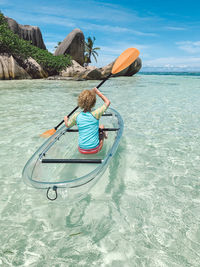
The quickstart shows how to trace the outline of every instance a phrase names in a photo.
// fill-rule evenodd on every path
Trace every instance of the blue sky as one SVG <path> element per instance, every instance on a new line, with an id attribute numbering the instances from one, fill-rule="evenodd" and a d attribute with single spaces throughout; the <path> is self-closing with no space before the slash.
<path id="1" fill-rule="evenodd" d="M 64 0 L 57 1 L 47 0 L 42 1 L 36 0 L 32 1 L 16 0 L 0 0 L 0 9 L 5 15 L 14 19 L 19 23 L 39 26 L 41 30 L 45 44 L 49 51 L 53 52 L 57 42 L 61 41 L 75 28 L 80 28 L 86 37 L 91 36 L 96 36 L 96 41 L 95 46 L 100 47 L 98 61 L 97 66 L 102 66 L 111 62 L 128 47 L 137 47 L 140 51 L 144 70 L 200 70 L 200 1 L 196 0 L 187 1 L 173 0 L 164 1 L 136 0 L 131 1 L 125 0 L 99 1 L 91 0 L 87 1 L 71 0 L 72 1 Z"/>

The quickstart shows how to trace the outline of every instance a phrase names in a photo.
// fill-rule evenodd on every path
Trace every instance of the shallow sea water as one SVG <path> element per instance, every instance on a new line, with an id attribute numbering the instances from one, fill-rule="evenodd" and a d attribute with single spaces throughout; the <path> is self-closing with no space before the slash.
<path id="1" fill-rule="evenodd" d="M 100 81 L 75 82 L 71 81 L 50 81 L 44 80 L 0 81 L 0 245 L 0 266 L 57 266 L 111 266 L 115 267 L 128 266 L 150 266 L 154 267 L 199 266 L 200 260 L 200 138 L 200 76 L 152 75 L 137 75 L 133 77 L 109 79 L 101 89 L 110 99 L 113 107 L 120 112 L 124 120 L 125 129 L 118 151 L 106 171 L 97 183 L 81 201 L 71 204 L 61 198 L 53 202 L 46 200 L 45 191 L 32 188 L 25 185 L 22 180 L 21 173 L 26 162 L 34 152 L 44 141 L 39 134 L 57 125 L 76 105 L 76 99 L 81 90 L 96 86 Z"/>

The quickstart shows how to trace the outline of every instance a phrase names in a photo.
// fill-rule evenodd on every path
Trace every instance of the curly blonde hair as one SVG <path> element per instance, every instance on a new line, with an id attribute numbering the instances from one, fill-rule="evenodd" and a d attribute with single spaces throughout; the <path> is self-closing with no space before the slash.
<path id="1" fill-rule="evenodd" d="M 83 110 L 87 112 L 87 111 L 91 111 L 91 108 L 95 106 L 96 102 L 96 95 L 94 91 L 90 90 L 85 90 L 81 92 L 78 98 L 78 106 L 83 109 Z"/>

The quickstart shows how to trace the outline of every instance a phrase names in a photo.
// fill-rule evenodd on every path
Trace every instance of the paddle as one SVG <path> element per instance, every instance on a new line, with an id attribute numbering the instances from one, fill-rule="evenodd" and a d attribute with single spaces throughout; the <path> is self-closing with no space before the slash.
<path id="1" fill-rule="evenodd" d="M 111 72 L 96 88 L 98 88 L 103 85 L 103 83 L 109 79 L 113 74 L 116 74 L 128 67 L 128 66 L 136 60 L 139 55 L 140 52 L 135 48 L 128 48 L 118 57 L 113 66 Z M 57 126 L 52 129 L 48 130 L 42 134 L 40 135 L 43 137 L 48 137 L 54 134 L 58 128 L 64 121 L 63 119 Z M 71 111 L 71 113 L 69 113 L 67 117 L 70 117 L 79 107 L 77 106 L 76 108 Z"/>

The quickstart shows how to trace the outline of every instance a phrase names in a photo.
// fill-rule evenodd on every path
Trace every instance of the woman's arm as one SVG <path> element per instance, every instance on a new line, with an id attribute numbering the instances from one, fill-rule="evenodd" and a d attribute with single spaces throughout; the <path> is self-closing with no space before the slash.
<path id="1" fill-rule="evenodd" d="M 67 116 L 65 116 L 64 119 L 65 124 L 67 128 L 69 127 L 68 124 L 68 120 L 69 120 Z"/>
<path id="2" fill-rule="evenodd" d="M 75 113 L 71 118 L 69 118 L 66 116 L 64 117 L 64 121 L 67 128 L 73 127 L 76 123 L 76 119 L 79 114 L 79 112 Z"/>
<path id="3" fill-rule="evenodd" d="M 98 96 L 103 100 L 107 107 L 110 105 L 110 100 L 105 96 L 96 88 L 93 89 Z"/>

